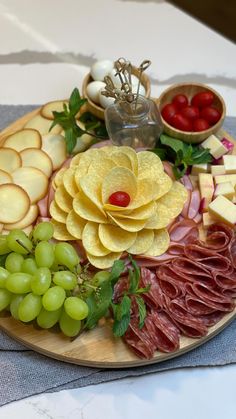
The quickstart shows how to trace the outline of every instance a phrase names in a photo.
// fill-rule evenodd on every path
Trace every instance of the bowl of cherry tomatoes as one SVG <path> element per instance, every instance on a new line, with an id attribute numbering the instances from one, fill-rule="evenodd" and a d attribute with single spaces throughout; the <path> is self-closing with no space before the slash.
<path id="1" fill-rule="evenodd" d="M 176 84 L 165 90 L 158 99 L 158 103 L 161 114 L 164 127 L 164 132 L 170 136 L 177 138 L 189 143 L 199 143 L 219 130 L 223 123 L 225 117 L 226 111 L 225 103 L 220 94 L 208 86 L 203 84 L 196 84 L 184 83 L 182 84 Z"/>

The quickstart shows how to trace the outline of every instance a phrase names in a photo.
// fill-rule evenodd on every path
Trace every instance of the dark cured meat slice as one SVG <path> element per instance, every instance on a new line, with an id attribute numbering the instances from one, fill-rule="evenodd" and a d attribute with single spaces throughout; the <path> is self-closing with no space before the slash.
<path id="1" fill-rule="evenodd" d="M 164 312 L 157 312 L 153 310 L 149 316 L 148 316 L 154 324 L 156 330 L 155 341 L 157 349 L 163 352 L 172 352 L 178 349 L 179 345 L 180 334 L 179 330 L 173 322 L 171 321 L 169 316 Z"/>
<path id="2" fill-rule="evenodd" d="M 236 267 L 236 237 L 234 237 L 229 247 L 229 253 L 232 264 L 234 267 L 235 269 Z"/>
<path id="3" fill-rule="evenodd" d="M 199 318 L 204 324 L 205 326 L 209 327 L 214 325 L 222 319 L 225 315 L 225 313 L 223 312 L 214 311 L 213 313 L 207 315 L 201 316 Z"/>
<path id="4" fill-rule="evenodd" d="M 236 290 L 236 277 L 235 272 L 225 274 L 220 272 L 214 272 L 213 270 L 213 275 L 216 283 L 218 287 L 219 287 L 222 289 Z"/>
<path id="5" fill-rule="evenodd" d="M 190 245 L 185 246 L 184 252 L 185 252 L 186 257 L 200 263 L 208 269 L 212 270 L 223 271 L 227 271 L 232 268 L 231 267 L 231 261 L 226 257 L 216 253 L 215 251 L 209 250 L 198 245 L 192 244 L 188 244 Z"/>
<path id="6" fill-rule="evenodd" d="M 128 328 L 124 336 L 124 339 L 127 345 L 133 350 L 136 355 L 142 358 L 146 358 L 148 359 L 152 358 L 155 350 L 155 346 L 151 339 L 148 339 L 143 329 L 139 330 L 138 323 L 136 319 L 132 319 Z"/>
<path id="7" fill-rule="evenodd" d="M 185 296 L 185 301 L 187 309 L 192 315 L 197 317 L 210 314 L 214 312 L 215 312 L 215 308 L 212 308 L 209 304 L 204 301 L 199 297 L 194 295 L 189 295 L 189 294 Z"/>
<path id="8" fill-rule="evenodd" d="M 208 229 L 206 242 L 201 241 L 197 242 L 203 247 L 214 250 L 218 252 L 220 252 L 225 251 L 230 244 L 232 240 L 234 233 L 233 229 L 223 223 L 212 224 Z"/>
<path id="9" fill-rule="evenodd" d="M 123 276 L 125 277 L 121 277 L 115 285 L 114 289 L 113 298 L 114 303 L 117 303 L 124 294 L 124 293 L 128 291 L 129 285 L 129 280 L 128 276 Z"/>
<path id="10" fill-rule="evenodd" d="M 210 287 L 214 287 L 215 286 L 215 282 L 211 274 L 201 263 L 193 261 L 185 257 L 181 257 L 174 259 L 171 264 L 172 269 L 177 273 L 185 277 L 187 281 L 194 282 L 196 281 L 201 282 L 207 282 L 207 283 Z"/>
<path id="11" fill-rule="evenodd" d="M 216 292 L 215 290 L 209 289 L 206 284 L 194 283 L 195 284 L 190 284 L 186 285 L 186 287 L 188 294 L 192 297 L 196 296 L 200 299 L 203 304 L 205 303 L 207 307 L 211 308 L 214 310 L 218 311 L 229 312 L 233 310 L 235 306 L 235 305 L 232 299 L 228 297 L 224 296 L 220 293 Z M 186 296 L 186 306 L 187 304 L 187 299 L 188 301 L 188 305 L 189 311 L 193 312 L 189 309 L 191 309 L 189 301 L 190 301 L 189 296 Z M 196 312 L 193 314 L 197 314 Z M 201 313 L 204 314 L 206 313 Z"/>
<path id="12" fill-rule="evenodd" d="M 189 337 L 196 338 L 201 337 L 206 335 L 208 330 L 203 321 L 198 318 L 198 319 L 193 316 L 188 312 L 184 302 L 185 301 L 178 299 L 171 301 L 168 306 L 168 311 L 167 311 L 171 318 L 184 335 Z"/>
<path id="13" fill-rule="evenodd" d="M 141 268 L 140 286 L 145 287 L 151 284 L 151 286 L 149 292 L 145 293 L 142 295 L 144 300 L 148 306 L 152 308 L 159 309 L 165 308 L 168 300 L 169 300 L 167 296 L 164 294 L 162 290 L 155 274 L 149 270 L 145 268 Z"/>
<path id="14" fill-rule="evenodd" d="M 167 295 L 172 299 L 174 299 L 183 295 L 185 295 L 185 281 L 183 281 L 183 277 L 182 277 L 174 272 L 169 265 L 164 265 L 160 267 L 156 270 L 156 274 L 159 280 L 159 283 L 163 292 Z"/>

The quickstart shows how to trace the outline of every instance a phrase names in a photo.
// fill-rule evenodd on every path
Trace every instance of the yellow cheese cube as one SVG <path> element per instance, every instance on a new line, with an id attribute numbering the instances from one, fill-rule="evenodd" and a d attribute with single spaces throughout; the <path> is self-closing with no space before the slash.
<path id="1" fill-rule="evenodd" d="M 217 185 L 215 189 L 214 196 L 216 197 L 220 195 L 222 195 L 226 197 L 227 198 L 232 201 L 233 197 L 234 197 L 235 191 L 233 186 L 231 182 L 225 182 Z"/>
<path id="2" fill-rule="evenodd" d="M 209 204 L 209 213 L 214 217 L 230 225 L 234 225 L 236 222 L 236 207 L 231 201 L 224 197 L 224 196 L 220 195 L 213 201 Z"/>
<path id="3" fill-rule="evenodd" d="M 223 161 L 225 168 L 226 175 L 227 174 L 231 174 L 236 173 L 236 155 L 226 155 L 224 156 L 223 157 Z"/>
<path id="4" fill-rule="evenodd" d="M 192 166 L 191 174 L 194 175 L 198 175 L 200 173 L 207 173 L 211 170 L 209 170 L 209 165 L 207 164 L 197 164 Z"/>
<path id="5" fill-rule="evenodd" d="M 189 175 L 189 177 L 193 186 L 194 189 L 198 188 L 198 176 L 193 175 Z"/>
<path id="6" fill-rule="evenodd" d="M 199 186 L 201 197 L 202 201 L 203 199 L 202 210 L 204 212 L 206 212 L 209 204 L 212 200 L 212 199 L 214 192 L 214 185 L 213 178 L 212 174 L 204 173 L 200 173 L 199 176 Z"/>
<path id="7" fill-rule="evenodd" d="M 214 180 L 216 185 L 222 183 L 227 182 L 231 182 L 235 188 L 236 182 L 236 174 L 230 174 L 228 175 L 221 175 L 215 176 Z"/>
<path id="8" fill-rule="evenodd" d="M 207 213 L 203 213 L 203 226 L 207 228 L 208 227 L 213 224 L 217 222 L 217 221 L 213 216 L 208 213 L 210 212 L 205 212 Z"/>
<path id="9" fill-rule="evenodd" d="M 228 152 L 227 148 L 226 148 L 216 136 L 212 134 L 211 136 L 206 139 L 202 144 L 201 142 L 201 146 L 206 149 L 209 149 L 210 154 L 216 159 L 220 158 L 222 156 Z"/>
<path id="10" fill-rule="evenodd" d="M 223 175 L 227 172 L 225 172 L 225 168 L 224 165 L 211 165 L 211 172 L 213 176 L 218 175 Z"/>

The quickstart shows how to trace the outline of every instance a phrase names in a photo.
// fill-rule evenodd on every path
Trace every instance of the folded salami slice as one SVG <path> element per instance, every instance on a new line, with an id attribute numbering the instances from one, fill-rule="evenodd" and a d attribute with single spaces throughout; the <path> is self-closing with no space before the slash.
<path id="1" fill-rule="evenodd" d="M 200 241 L 199 240 L 199 244 L 203 247 L 214 250 L 218 252 L 222 252 L 225 251 L 232 241 L 234 234 L 234 232 L 232 228 L 223 223 L 218 223 L 212 225 L 208 227 L 206 242 Z"/>
<path id="2" fill-rule="evenodd" d="M 142 296 L 147 305 L 151 308 L 160 309 L 165 309 L 167 304 L 169 300 L 168 296 L 163 292 L 157 278 L 155 274 L 148 269 L 144 268 L 141 268 L 141 271 L 140 286 L 143 287 L 150 285 L 150 289 L 146 294 L 145 292 Z"/>
<path id="3" fill-rule="evenodd" d="M 155 338 L 156 349 L 163 352 L 171 352 L 176 351 L 179 347 L 180 343 L 179 338 L 180 340 L 180 332 L 176 325 L 171 321 L 169 316 L 165 312 L 161 311 L 162 312 L 157 312 L 153 310 L 148 317 L 153 323 L 156 329 Z"/>
<path id="4" fill-rule="evenodd" d="M 220 293 L 214 290 L 209 288 L 206 284 L 195 283 L 186 285 L 186 287 L 188 294 L 185 299 L 187 307 L 192 314 L 193 308 L 190 301 L 194 300 L 194 295 L 201 300 L 202 304 L 206 304 L 207 307 L 211 308 L 216 311 L 231 312 L 235 307 L 235 303 L 230 297 L 224 296 Z M 191 299 L 189 295 L 193 297 Z M 193 314 L 198 314 L 197 312 Z M 201 314 L 206 314 L 205 312 Z"/>
<path id="5" fill-rule="evenodd" d="M 222 319 L 225 315 L 225 313 L 224 312 L 214 311 L 213 313 L 201 316 L 199 318 L 204 324 L 205 326 L 210 327 L 214 325 Z"/>
<path id="6" fill-rule="evenodd" d="M 170 299 L 174 299 L 181 296 L 185 295 L 185 285 L 186 281 L 184 281 L 182 277 L 175 272 L 174 271 L 169 265 L 162 265 L 164 266 L 160 266 L 156 271 L 156 274 L 159 281 L 160 286 L 164 294 L 166 294 Z"/>
<path id="7" fill-rule="evenodd" d="M 232 268 L 231 267 L 231 260 L 226 257 L 220 254 L 216 253 L 216 251 L 210 250 L 200 246 L 201 245 L 193 244 L 188 244 L 190 245 L 186 245 L 184 250 L 186 257 L 197 262 L 200 262 L 201 264 L 202 265 L 208 269 L 216 271 L 227 271 Z"/>
<path id="8" fill-rule="evenodd" d="M 153 357 L 155 350 L 155 345 L 151 337 L 152 333 L 154 337 L 155 331 L 154 326 L 152 325 L 148 327 L 152 327 L 152 332 L 153 333 L 149 332 L 149 336 L 144 330 L 144 327 L 140 330 L 138 326 L 138 322 L 136 318 L 132 319 L 126 332 L 124 336 L 124 340 L 126 344 L 130 347 L 135 354 L 140 357 L 149 359 Z"/>
<path id="9" fill-rule="evenodd" d="M 188 281 L 193 282 L 195 281 L 206 282 L 211 286 L 213 287 L 215 286 L 215 282 L 211 274 L 201 263 L 197 262 L 196 262 L 185 257 L 179 257 L 175 259 L 174 259 L 171 264 L 172 269 L 177 273 L 184 276 Z"/>
<path id="10" fill-rule="evenodd" d="M 213 276 L 217 285 L 221 290 L 221 291 L 226 289 L 227 290 L 236 290 L 236 275 L 234 270 L 233 272 L 225 274 L 220 272 L 213 272 Z"/>

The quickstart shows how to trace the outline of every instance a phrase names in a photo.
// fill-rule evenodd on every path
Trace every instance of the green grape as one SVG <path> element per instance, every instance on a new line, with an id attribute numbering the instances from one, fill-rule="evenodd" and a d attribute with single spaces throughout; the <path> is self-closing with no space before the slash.
<path id="1" fill-rule="evenodd" d="M 18 312 L 19 306 L 22 300 L 24 299 L 25 295 L 24 295 L 18 294 L 20 295 L 14 295 L 11 301 L 10 306 L 10 310 L 12 317 L 16 319 L 17 320 L 19 320 L 19 317 Z"/>
<path id="2" fill-rule="evenodd" d="M 22 265 L 24 261 L 24 257 L 20 254 L 13 252 L 7 256 L 5 263 L 5 266 L 8 271 L 12 273 L 21 272 L 22 270 Z"/>
<path id="3" fill-rule="evenodd" d="M 106 271 L 100 271 L 98 272 L 94 275 L 92 280 L 92 284 L 96 286 L 99 286 L 104 282 L 108 280 L 110 276 L 110 272 Z"/>
<path id="4" fill-rule="evenodd" d="M 9 275 L 9 273 L 5 268 L 1 267 L 0 268 L 0 288 L 5 288 L 5 285 L 6 279 Z"/>
<path id="5" fill-rule="evenodd" d="M 4 236 L 0 236 L 0 255 L 3 255 L 9 253 L 11 251 L 8 246 L 7 243 L 7 239 L 5 235 Z"/>
<path id="6" fill-rule="evenodd" d="M 31 291 L 31 282 L 32 276 L 26 273 L 11 273 L 6 279 L 5 286 L 7 290 L 15 294 L 23 294 L 27 293 Z"/>
<path id="7" fill-rule="evenodd" d="M 53 244 L 46 241 L 42 241 L 38 243 L 35 249 L 35 259 L 38 267 L 45 267 L 49 268 L 53 265 L 55 257 L 54 254 L 54 246 Z"/>
<path id="8" fill-rule="evenodd" d="M 54 311 L 58 309 L 63 305 L 66 295 L 65 291 L 62 287 L 56 286 L 53 287 L 48 289 L 42 298 L 42 303 L 44 308 L 49 311 Z"/>
<path id="9" fill-rule="evenodd" d="M 68 243 L 64 242 L 60 242 L 62 243 L 57 243 L 55 247 L 55 253 L 56 261 L 57 261 L 59 265 L 63 265 L 70 269 L 71 270 L 80 262 L 79 258 L 73 246 Z"/>
<path id="10" fill-rule="evenodd" d="M 87 305 L 86 302 L 81 299 L 77 297 L 67 297 L 64 303 L 64 307 L 65 311 L 72 319 L 77 320 L 81 320 L 85 319 L 88 315 L 89 310 Z"/>
<path id="11" fill-rule="evenodd" d="M 6 237 L 7 237 L 7 244 L 10 249 L 14 252 L 19 253 L 25 255 L 31 252 L 33 246 L 32 243 L 25 233 L 21 230 L 16 229 L 11 231 L 10 232 Z"/>
<path id="12" fill-rule="evenodd" d="M 41 310 L 37 318 L 37 323 L 40 327 L 44 329 L 48 329 L 52 327 L 59 321 L 62 311 L 62 307 L 57 310 L 53 311 L 48 311 L 43 308 Z"/>
<path id="13" fill-rule="evenodd" d="M 0 311 L 1 311 L 7 308 L 10 303 L 12 295 L 7 289 L 0 289 Z"/>
<path id="14" fill-rule="evenodd" d="M 33 276 L 31 282 L 31 289 L 34 294 L 39 295 L 43 295 L 49 288 L 51 284 L 51 274 L 50 270 L 46 267 L 41 267 L 40 269 L 39 267 Z"/>
<path id="15" fill-rule="evenodd" d="M 33 238 L 36 240 L 42 241 L 46 241 L 52 238 L 53 237 L 54 229 L 52 223 L 48 222 L 42 222 L 38 224 L 37 224 L 34 229 L 33 232 Z"/>
<path id="16" fill-rule="evenodd" d="M 61 315 L 59 323 L 61 331 L 67 336 L 69 337 L 73 337 L 77 335 L 80 331 L 81 327 L 81 321 L 79 320 L 75 320 L 68 316 L 66 312 L 64 310 Z"/>
<path id="17" fill-rule="evenodd" d="M 29 322 L 36 318 L 39 314 L 41 310 L 42 306 L 41 296 L 35 295 L 32 293 L 28 293 L 20 303 L 19 305 L 18 312 L 19 319 L 24 322 Z"/>
<path id="18" fill-rule="evenodd" d="M 32 275 L 36 272 L 38 268 L 36 264 L 36 262 L 34 258 L 25 258 L 22 264 L 22 272 L 31 274 Z"/>
<path id="19" fill-rule="evenodd" d="M 55 273 L 53 277 L 53 281 L 56 285 L 60 286 L 66 290 L 71 290 L 75 288 L 77 284 L 77 280 L 76 275 L 69 271 L 59 271 Z"/>

